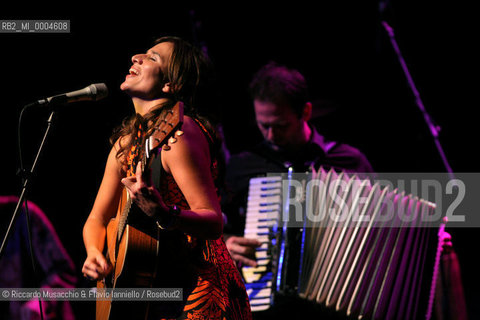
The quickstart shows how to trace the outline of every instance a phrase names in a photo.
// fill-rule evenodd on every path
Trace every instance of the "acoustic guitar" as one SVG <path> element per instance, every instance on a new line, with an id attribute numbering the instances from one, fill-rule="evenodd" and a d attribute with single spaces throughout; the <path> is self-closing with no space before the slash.
<path id="1" fill-rule="evenodd" d="M 108 276 L 97 282 L 97 289 L 103 292 L 118 288 L 146 288 L 151 287 L 154 281 L 158 267 L 159 245 L 159 229 L 153 221 L 137 208 L 133 210 L 132 202 L 126 189 L 124 188 L 118 207 L 116 216 L 108 224 L 106 238 L 106 257 L 113 266 L 112 271 Z M 170 138 L 180 129 L 183 122 L 183 102 L 177 102 L 171 110 L 164 111 L 153 132 L 145 141 L 145 150 L 142 160 L 142 174 L 148 172 L 157 155 Z M 102 320 L 123 318 L 122 307 L 115 310 L 115 306 L 126 306 L 130 309 L 136 305 L 135 318 L 143 320 L 148 312 L 148 302 L 124 303 L 110 299 L 96 299 L 96 320 Z"/>

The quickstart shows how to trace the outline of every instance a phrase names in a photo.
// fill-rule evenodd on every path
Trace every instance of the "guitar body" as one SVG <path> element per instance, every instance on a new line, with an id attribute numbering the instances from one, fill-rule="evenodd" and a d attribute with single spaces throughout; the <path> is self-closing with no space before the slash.
<path id="1" fill-rule="evenodd" d="M 122 236 L 118 242 L 118 237 L 120 216 L 124 210 L 124 206 L 129 202 L 126 189 L 124 189 L 117 214 L 117 218 L 111 219 L 107 227 L 107 246 L 108 258 L 113 267 L 111 274 L 101 281 L 97 281 L 97 289 L 132 288 L 146 288 L 151 287 L 155 279 L 158 260 L 159 241 L 153 235 L 151 230 L 145 230 L 140 223 L 137 227 L 126 223 Z M 147 311 L 147 302 L 139 302 L 131 303 L 117 302 L 110 300 L 97 300 L 96 305 L 96 320 L 116 319 L 127 314 L 135 314 L 138 319 L 145 318 Z M 131 211 L 130 216 L 134 216 Z"/>

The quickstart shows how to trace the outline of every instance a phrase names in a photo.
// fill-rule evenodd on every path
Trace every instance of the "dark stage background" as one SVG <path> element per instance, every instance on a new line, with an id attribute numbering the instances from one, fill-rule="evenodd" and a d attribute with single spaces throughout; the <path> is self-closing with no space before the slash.
<path id="1" fill-rule="evenodd" d="M 444 168 L 386 35 L 381 26 L 377 1 L 337 2 L 333 4 L 296 1 L 271 7 L 259 2 L 233 2 L 221 5 L 170 5 L 141 2 L 125 3 L 111 7 L 69 3 L 61 7 L 26 7 L 15 11 L 1 10 L 0 19 L 70 19 L 72 31 L 68 34 L 0 34 L 0 53 L 2 69 L 0 112 L 2 145 L 0 190 L 2 194 L 19 194 L 17 142 L 17 125 L 21 107 L 40 98 L 83 88 L 94 82 L 106 82 L 110 91 L 109 97 L 101 101 L 72 104 L 58 111 L 54 128 L 42 157 L 28 197 L 43 208 L 77 266 L 79 279 L 85 254 L 82 241 L 82 227 L 92 205 L 100 182 L 109 148 L 108 139 L 113 128 L 133 110 L 129 98 L 118 89 L 131 64 L 130 58 L 133 54 L 146 51 L 157 36 L 174 34 L 204 44 L 216 66 L 221 94 L 219 100 L 221 108 L 215 112 L 224 125 L 226 143 L 231 153 L 235 153 L 254 144 L 259 138 L 253 119 L 252 106 L 247 94 L 248 83 L 253 73 L 270 59 L 299 69 L 307 78 L 315 108 L 315 123 L 326 136 L 348 143 L 362 150 L 378 172 L 445 172 Z M 392 1 L 383 15 L 395 30 L 396 37 L 427 110 L 442 129 L 440 139 L 453 170 L 457 172 L 478 172 L 476 107 L 477 71 L 473 64 L 478 55 L 473 43 L 478 41 L 478 24 L 473 22 L 473 9 L 463 3 L 424 1 Z M 474 263 L 478 248 L 478 229 L 450 229 L 461 264 L 468 307 L 472 319 L 480 317 L 477 268 Z M 25 166 L 30 167 L 45 127 L 48 111 L 33 110 L 24 115 L 22 137 Z M 92 312 L 93 304 L 79 303 L 75 307 L 79 315 Z M 92 285 L 81 280 L 80 286 Z"/>

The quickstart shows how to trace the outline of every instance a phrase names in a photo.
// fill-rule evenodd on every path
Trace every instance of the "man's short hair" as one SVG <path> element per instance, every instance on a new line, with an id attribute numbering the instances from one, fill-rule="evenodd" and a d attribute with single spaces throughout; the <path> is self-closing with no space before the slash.
<path id="1" fill-rule="evenodd" d="M 270 62 L 264 66 L 254 75 L 249 87 L 251 98 L 257 100 L 264 102 L 270 102 L 276 105 L 289 105 L 299 117 L 301 116 L 305 105 L 309 100 L 308 93 L 308 88 L 304 76 L 297 70 L 288 68 L 275 62 Z"/>

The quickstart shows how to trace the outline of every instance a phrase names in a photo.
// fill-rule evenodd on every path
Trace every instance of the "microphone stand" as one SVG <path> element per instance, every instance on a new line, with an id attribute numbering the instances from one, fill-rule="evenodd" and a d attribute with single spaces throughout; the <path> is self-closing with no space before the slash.
<path id="1" fill-rule="evenodd" d="M 440 127 L 434 124 L 432 119 L 426 110 L 419 93 L 415 85 L 395 38 L 393 28 L 384 20 L 381 22 L 389 37 L 393 48 L 398 58 L 400 64 L 406 76 L 407 82 L 410 87 L 415 98 L 416 104 L 422 113 L 425 121 L 433 137 L 434 141 L 436 147 L 450 179 L 451 180 L 455 181 L 455 176 L 441 145 L 439 139 L 439 135 Z M 429 294 L 427 311 L 425 315 L 425 319 L 430 320 L 432 315 L 433 305 L 435 297 L 435 290 L 440 271 L 440 264 L 441 248 L 443 240 L 442 237 L 445 232 L 445 228 L 448 221 L 447 217 L 444 217 L 438 232 L 439 239 L 437 249 L 430 291 Z"/>
<path id="2" fill-rule="evenodd" d="M 7 230 L 0 248 L 0 259 L 2 258 L 8 239 L 11 233 L 17 217 L 23 202 L 26 202 L 26 195 L 30 180 L 35 170 L 40 156 L 43 150 L 46 140 L 51 128 L 53 121 L 55 111 L 52 111 L 47 121 L 47 127 L 40 145 L 38 150 L 34 161 L 29 173 L 24 175 L 22 191 L 19 198 L 14 212 Z"/>
<path id="3" fill-rule="evenodd" d="M 413 95 L 414 95 L 416 104 L 422 113 L 425 121 L 433 137 L 435 145 L 437 149 L 441 159 L 451 180 L 455 180 L 455 177 L 438 138 L 439 136 L 440 127 L 434 124 L 433 120 L 426 110 L 419 93 L 411 76 L 407 66 L 395 38 L 393 28 L 389 26 L 386 21 L 382 21 L 381 23 L 385 29 L 390 39 L 393 48 L 398 58 L 400 64 L 404 72 L 407 79 L 407 82 L 412 91 Z"/>

